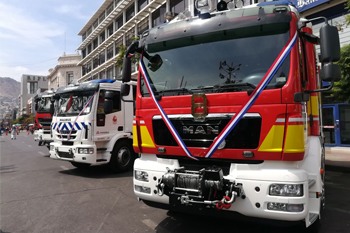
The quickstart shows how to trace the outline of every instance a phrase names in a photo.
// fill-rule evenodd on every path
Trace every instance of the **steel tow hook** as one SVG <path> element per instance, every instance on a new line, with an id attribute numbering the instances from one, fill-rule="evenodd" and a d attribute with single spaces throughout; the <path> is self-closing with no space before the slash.
<path id="1" fill-rule="evenodd" d="M 230 204 L 226 204 L 225 201 L 230 201 L 230 198 L 228 196 L 224 196 L 222 200 L 216 204 L 216 208 L 220 210 L 223 208 L 228 209 L 231 207 L 231 202 Z"/>

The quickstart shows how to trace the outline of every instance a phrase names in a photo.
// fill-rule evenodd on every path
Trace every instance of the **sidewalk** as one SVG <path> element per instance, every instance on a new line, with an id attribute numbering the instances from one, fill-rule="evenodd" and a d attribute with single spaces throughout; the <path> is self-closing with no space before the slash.
<path id="1" fill-rule="evenodd" d="M 326 147 L 325 152 L 326 150 L 326 158 L 325 156 L 326 162 L 326 169 L 333 170 L 339 170 L 346 171 L 350 172 L 350 147 Z"/>

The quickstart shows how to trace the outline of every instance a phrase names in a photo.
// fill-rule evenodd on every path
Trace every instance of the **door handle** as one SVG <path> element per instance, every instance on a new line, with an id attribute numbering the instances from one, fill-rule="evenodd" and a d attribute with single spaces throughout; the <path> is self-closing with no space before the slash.
<path id="1" fill-rule="evenodd" d="M 339 120 L 336 120 L 335 125 L 335 129 L 338 130 L 339 130 Z"/>

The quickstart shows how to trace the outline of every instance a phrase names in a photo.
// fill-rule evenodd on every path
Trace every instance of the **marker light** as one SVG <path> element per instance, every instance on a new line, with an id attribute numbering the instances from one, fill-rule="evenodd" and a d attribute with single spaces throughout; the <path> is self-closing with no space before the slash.
<path id="1" fill-rule="evenodd" d="M 139 186 L 140 185 L 135 185 L 135 191 L 149 194 L 151 193 L 151 188 L 147 187 Z"/>
<path id="2" fill-rule="evenodd" d="M 276 196 L 303 196 L 303 185 L 301 184 L 271 184 L 269 187 L 269 195 Z"/>
<path id="3" fill-rule="evenodd" d="M 277 211 L 294 212 L 301 212 L 305 209 L 304 208 L 303 204 L 290 204 L 282 203 L 268 202 L 267 205 L 267 209 L 270 210 Z"/>

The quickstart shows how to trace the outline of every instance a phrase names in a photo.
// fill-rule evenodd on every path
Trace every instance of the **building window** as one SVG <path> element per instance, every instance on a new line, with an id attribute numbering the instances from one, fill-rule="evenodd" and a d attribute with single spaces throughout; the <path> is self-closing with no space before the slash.
<path id="1" fill-rule="evenodd" d="M 99 25 L 105 18 L 105 12 L 103 12 L 99 17 Z"/>
<path id="2" fill-rule="evenodd" d="M 83 77 L 87 72 L 86 71 L 86 65 L 83 65 L 82 68 L 82 73 Z"/>
<path id="3" fill-rule="evenodd" d="M 147 6 L 148 3 L 147 0 L 139 0 L 138 3 L 138 11 L 140 11 Z"/>
<path id="4" fill-rule="evenodd" d="M 98 44 L 98 38 L 95 38 L 93 41 L 93 50 L 97 48 Z"/>
<path id="5" fill-rule="evenodd" d="M 189 3 L 188 4 L 188 0 L 170 0 L 170 10 L 175 16 L 184 11 L 187 7 Z"/>
<path id="6" fill-rule="evenodd" d="M 99 23 L 98 24 L 98 19 L 96 19 L 96 20 L 93 24 L 93 29 L 96 29 L 97 28 Z"/>
<path id="7" fill-rule="evenodd" d="M 38 88 L 38 83 L 36 82 L 29 82 L 27 86 L 28 90 L 28 94 L 34 94 Z"/>
<path id="8" fill-rule="evenodd" d="M 100 65 L 104 63 L 105 61 L 105 51 L 102 51 L 99 55 L 99 60 L 100 62 L 99 63 Z"/>
<path id="9" fill-rule="evenodd" d="M 129 31 L 125 34 L 126 44 L 127 48 L 133 41 L 133 39 L 135 36 L 134 30 L 133 29 Z"/>
<path id="10" fill-rule="evenodd" d="M 138 34 L 141 35 L 142 35 L 143 32 L 149 29 L 149 22 L 148 18 L 146 18 L 143 20 L 139 23 L 138 22 L 137 28 L 138 26 Z"/>
<path id="11" fill-rule="evenodd" d="M 129 21 L 135 14 L 135 7 L 133 3 L 126 11 L 126 21 Z"/>
<path id="12" fill-rule="evenodd" d="M 74 78 L 73 72 L 67 72 L 66 77 L 67 75 L 67 85 L 71 84 L 73 82 Z"/>
<path id="13" fill-rule="evenodd" d="M 89 61 L 86 65 L 86 71 L 88 74 L 91 70 L 91 61 Z"/>
<path id="14" fill-rule="evenodd" d="M 92 50 L 92 46 L 91 43 L 90 43 L 87 48 L 87 53 L 90 54 Z"/>
<path id="15" fill-rule="evenodd" d="M 89 36 L 91 34 L 92 30 L 92 25 L 88 30 L 86 35 Z"/>
<path id="16" fill-rule="evenodd" d="M 163 4 L 162 6 L 152 13 L 152 27 L 154 27 L 164 23 L 165 21 L 165 16 L 164 16 L 166 12 L 166 4 Z"/>
<path id="17" fill-rule="evenodd" d="M 105 40 L 105 31 L 103 31 L 100 35 L 100 44 L 104 42 Z"/>
<path id="18" fill-rule="evenodd" d="M 112 12 L 113 8 L 113 3 L 114 5 L 113 1 L 108 7 L 106 11 L 106 14 L 107 16 Z"/>
<path id="19" fill-rule="evenodd" d="M 100 72 L 99 75 L 99 79 L 105 79 L 106 77 L 105 70 L 104 70 Z"/>
<path id="20" fill-rule="evenodd" d="M 120 17 L 116 19 L 116 27 L 115 25 L 116 29 L 117 30 L 123 26 L 123 18 L 121 15 Z"/>
<path id="21" fill-rule="evenodd" d="M 115 65 L 114 67 L 115 71 L 115 77 L 117 80 L 121 80 L 122 75 L 121 74 L 121 69 L 119 68 Z"/>
<path id="22" fill-rule="evenodd" d="M 115 44 L 115 54 L 117 55 L 119 53 L 120 47 L 121 45 L 122 47 L 123 43 L 122 37 L 116 41 Z"/>
<path id="23" fill-rule="evenodd" d="M 111 46 L 107 48 L 107 60 L 111 59 L 113 56 L 113 47 L 111 44 Z"/>
<path id="24" fill-rule="evenodd" d="M 82 52 L 82 58 L 85 58 L 86 56 L 86 49 L 83 49 Z"/>
<path id="25" fill-rule="evenodd" d="M 119 6 L 118 5 L 122 0 L 115 0 L 115 7 Z"/>
<path id="26" fill-rule="evenodd" d="M 86 34 L 85 32 L 82 36 L 82 40 L 83 42 L 86 38 Z"/>
<path id="27" fill-rule="evenodd" d="M 99 64 L 99 58 L 97 55 L 93 60 L 93 69 L 97 68 Z"/>
<path id="28" fill-rule="evenodd" d="M 113 79 L 113 66 L 109 66 L 111 67 L 107 68 L 106 73 L 106 78 L 109 79 Z"/>
<path id="29" fill-rule="evenodd" d="M 111 36 L 113 33 L 113 23 L 112 23 L 108 26 L 107 31 L 107 37 Z"/>

